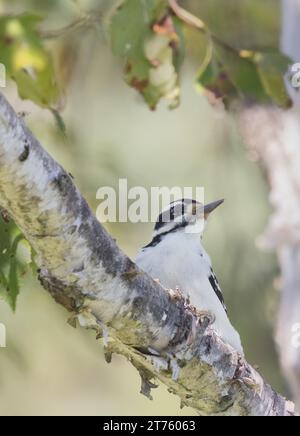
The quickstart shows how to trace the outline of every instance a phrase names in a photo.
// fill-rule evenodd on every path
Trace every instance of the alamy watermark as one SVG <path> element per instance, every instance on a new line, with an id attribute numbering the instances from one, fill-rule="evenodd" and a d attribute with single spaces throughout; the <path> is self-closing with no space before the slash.
<path id="1" fill-rule="evenodd" d="M 291 85 L 294 87 L 292 88 L 299 89 L 300 87 L 300 63 L 294 63 L 290 68 L 290 77 Z"/>
<path id="2" fill-rule="evenodd" d="M 300 348 L 300 323 L 295 323 L 292 327 L 291 331 L 292 335 L 292 346 L 297 349 Z"/>
<path id="3" fill-rule="evenodd" d="M 1 88 L 5 88 L 6 86 L 6 68 L 4 64 L 0 63 L 0 86 Z"/>
<path id="4" fill-rule="evenodd" d="M 0 348 L 5 348 L 6 346 L 6 328 L 4 324 L 0 323 Z"/>
<path id="5" fill-rule="evenodd" d="M 145 187 L 137 186 L 129 188 L 127 179 L 120 179 L 118 185 L 117 189 L 108 186 L 99 188 L 96 194 L 96 198 L 101 201 L 96 212 L 97 218 L 100 222 L 121 223 L 129 222 L 134 223 L 139 223 L 156 222 L 159 215 L 170 203 L 184 198 L 188 199 L 192 199 L 204 205 L 204 187 L 177 187 L 151 187 L 148 191 Z M 164 223 L 170 221 L 171 216 L 166 213 L 164 216 Z M 181 214 L 182 216 L 189 210 L 182 210 Z"/>

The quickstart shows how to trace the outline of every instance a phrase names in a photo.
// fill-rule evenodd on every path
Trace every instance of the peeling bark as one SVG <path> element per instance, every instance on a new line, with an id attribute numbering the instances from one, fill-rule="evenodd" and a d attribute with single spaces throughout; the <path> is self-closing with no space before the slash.
<path id="1" fill-rule="evenodd" d="M 50 156 L 41 146 L 7 102 L 4 97 L 0 95 L 0 205 L 11 215 L 30 242 L 38 255 L 39 277 L 42 284 L 58 302 L 72 312 L 71 321 L 73 325 L 76 317 L 82 326 L 96 330 L 97 337 L 104 335 L 105 351 L 108 361 L 114 352 L 124 355 L 142 374 L 142 390 L 150 396 L 151 379 L 157 379 L 166 385 L 169 391 L 179 396 L 182 405 L 193 407 L 201 415 L 288 416 L 293 415 L 293 405 L 275 392 L 239 354 L 217 336 L 207 319 L 198 319 L 194 308 L 190 307 L 183 297 L 174 299 L 174 293 L 164 289 L 143 272 L 122 252 L 96 219 L 70 177 Z M 143 351 L 151 348 L 153 353 L 146 355 Z"/>

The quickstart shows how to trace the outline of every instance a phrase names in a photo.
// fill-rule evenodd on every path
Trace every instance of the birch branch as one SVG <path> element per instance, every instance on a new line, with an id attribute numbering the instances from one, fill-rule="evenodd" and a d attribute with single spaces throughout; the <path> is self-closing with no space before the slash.
<path id="1" fill-rule="evenodd" d="M 275 392 L 249 364 L 234 350 L 220 339 L 206 320 L 197 319 L 195 312 L 180 295 L 164 289 L 143 272 L 122 252 L 96 219 L 68 174 L 42 147 L 5 99 L 0 94 L 0 205 L 8 211 L 38 254 L 39 278 L 44 288 L 78 320 L 82 326 L 93 329 L 105 338 L 105 354 L 109 361 L 113 352 L 125 355 L 141 374 L 143 393 L 150 395 L 153 379 L 158 379 L 180 398 L 181 404 L 195 408 L 200 415 L 293 416 L 293 405 Z M 143 354 L 141 350 L 149 349 L 156 350 L 152 355 Z"/>

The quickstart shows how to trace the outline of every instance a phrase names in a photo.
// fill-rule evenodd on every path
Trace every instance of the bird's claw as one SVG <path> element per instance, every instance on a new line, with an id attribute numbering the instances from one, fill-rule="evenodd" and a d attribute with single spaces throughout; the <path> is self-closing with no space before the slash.
<path id="1" fill-rule="evenodd" d="M 212 312 L 208 311 L 204 311 L 198 310 L 197 313 L 198 318 L 201 325 L 203 324 L 208 326 L 213 324 L 216 320 L 216 319 L 215 315 Z"/>
<path id="2" fill-rule="evenodd" d="M 176 287 L 176 289 L 175 290 L 171 289 L 168 290 L 170 297 L 172 301 L 179 301 L 183 299 L 183 295 L 180 289 Z"/>

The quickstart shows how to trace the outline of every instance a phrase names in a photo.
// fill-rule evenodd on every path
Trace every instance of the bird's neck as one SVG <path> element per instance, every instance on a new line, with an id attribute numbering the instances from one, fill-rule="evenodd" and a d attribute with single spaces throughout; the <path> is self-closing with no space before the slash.
<path id="1" fill-rule="evenodd" d="M 165 234 L 163 234 L 163 233 L 159 235 L 153 234 L 152 242 L 157 243 L 163 242 L 168 243 L 176 243 L 182 241 L 183 241 L 188 244 L 196 244 L 202 246 L 201 241 L 202 237 L 202 233 L 197 232 L 187 231 L 187 229 L 181 229 L 183 230 L 172 231 Z"/>

